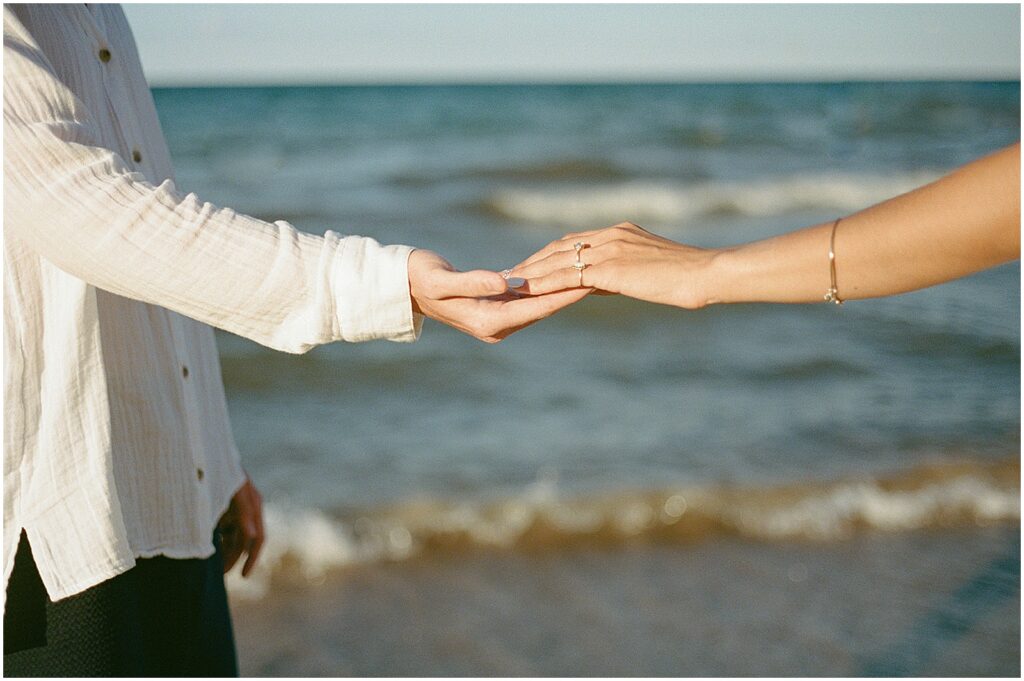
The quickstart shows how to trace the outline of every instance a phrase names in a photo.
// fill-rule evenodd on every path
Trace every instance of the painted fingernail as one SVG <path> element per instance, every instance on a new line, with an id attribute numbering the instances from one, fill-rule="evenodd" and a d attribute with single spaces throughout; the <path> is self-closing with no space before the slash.
<path id="1" fill-rule="evenodd" d="M 508 288 L 515 289 L 523 287 L 526 283 L 526 279 L 519 277 L 512 277 L 507 279 Z"/>

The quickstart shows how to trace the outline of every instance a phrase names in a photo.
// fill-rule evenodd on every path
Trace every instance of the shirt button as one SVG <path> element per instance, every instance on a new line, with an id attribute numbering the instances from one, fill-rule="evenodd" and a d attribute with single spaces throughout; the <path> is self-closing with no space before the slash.
<path id="1" fill-rule="evenodd" d="M 112 56 L 110 51 L 106 48 L 101 48 L 98 52 L 98 56 L 101 62 L 106 63 L 110 61 Z"/>
<path id="2" fill-rule="evenodd" d="M 197 468 L 196 472 L 198 481 L 203 481 L 204 477 L 204 472 L 202 468 Z"/>
<path id="3" fill-rule="evenodd" d="M 140 163 L 142 160 L 142 156 L 141 151 L 137 148 L 132 149 L 132 158 L 135 163 Z"/>
<path id="4" fill-rule="evenodd" d="M 182 366 L 182 374 L 184 378 L 188 378 L 189 374 L 189 370 L 187 366 Z"/>

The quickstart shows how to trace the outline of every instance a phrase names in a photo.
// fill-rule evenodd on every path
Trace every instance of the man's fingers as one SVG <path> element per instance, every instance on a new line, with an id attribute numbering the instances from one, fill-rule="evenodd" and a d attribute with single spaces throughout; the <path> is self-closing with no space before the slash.
<path id="1" fill-rule="evenodd" d="M 492 343 L 499 341 L 514 330 L 551 315 L 558 310 L 585 297 L 589 291 L 585 289 L 578 289 L 552 297 L 528 296 L 511 298 L 502 294 L 506 292 L 505 281 L 500 275 L 496 275 L 502 283 L 503 290 L 498 296 L 456 297 L 433 301 L 433 317 L 480 340 Z"/>
<path id="2" fill-rule="evenodd" d="M 221 535 L 221 545 L 223 565 L 223 571 L 225 574 L 230 571 L 240 557 L 242 552 L 242 548 L 238 538 L 238 533 L 235 529 L 226 531 L 222 530 Z"/>
<path id="3" fill-rule="evenodd" d="M 262 497 L 254 487 L 253 491 L 255 499 L 254 498 L 254 503 L 256 510 L 255 514 L 259 539 L 262 542 L 265 537 L 265 532 L 263 520 L 262 505 Z"/>
<path id="4" fill-rule="evenodd" d="M 564 293 L 577 295 L 566 295 L 565 300 L 555 309 L 540 317 L 535 317 L 528 320 L 521 324 L 507 328 L 492 336 L 483 340 L 490 342 L 498 342 L 519 331 L 530 326 L 560 309 L 578 301 L 593 291 L 590 289 L 575 289 Z"/>
<path id="5" fill-rule="evenodd" d="M 242 568 L 242 576 L 247 578 L 257 562 L 264 540 L 264 533 L 262 513 L 262 499 L 255 487 L 249 484 L 247 497 L 248 505 L 245 523 L 245 551 L 247 555 L 245 562 Z"/>
<path id="6" fill-rule="evenodd" d="M 507 282 L 499 273 L 485 270 L 475 270 L 468 272 L 440 272 L 436 273 L 437 281 L 433 296 L 437 299 L 457 297 L 478 298 L 502 294 L 507 291 Z"/>
<path id="7" fill-rule="evenodd" d="M 582 299 L 589 293 L 589 289 L 573 289 L 542 296 L 527 297 L 503 303 L 502 316 L 502 331 L 522 327 L 549 316 L 561 309 Z M 494 336 L 502 337 L 499 332 Z"/>
<path id="8" fill-rule="evenodd" d="M 221 551 L 224 573 L 228 573 L 238 561 L 244 552 L 248 556 L 242 568 L 243 577 L 248 576 L 256 561 L 264 541 L 264 534 L 262 514 L 262 500 L 258 492 L 248 479 L 233 497 L 228 510 L 218 524 Z"/>
<path id="9" fill-rule="evenodd" d="M 262 534 L 257 534 L 250 542 L 247 549 L 247 557 L 242 569 L 242 576 L 247 578 L 257 561 L 263 544 L 263 538 Z"/>

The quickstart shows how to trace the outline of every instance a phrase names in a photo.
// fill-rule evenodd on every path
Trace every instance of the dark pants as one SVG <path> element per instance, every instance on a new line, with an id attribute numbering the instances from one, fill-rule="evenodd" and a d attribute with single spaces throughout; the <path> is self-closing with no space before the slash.
<path id="1" fill-rule="evenodd" d="M 134 568 L 83 592 L 54 603 L 47 598 L 34 563 L 28 542 L 23 532 L 8 587 L 4 623 L 4 676 L 238 676 L 235 648 L 222 571 L 219 537 L 215 537 L 216 554 L 207 559 L 171 559 L 164 557 L 138 559 Z"/>

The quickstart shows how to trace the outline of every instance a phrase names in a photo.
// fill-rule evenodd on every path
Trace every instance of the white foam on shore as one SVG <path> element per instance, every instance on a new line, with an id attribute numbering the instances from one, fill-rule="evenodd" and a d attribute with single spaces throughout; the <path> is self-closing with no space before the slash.
<path id="1" fill-rule="evenodd" d="M 642 182 L 621 183 L 581 189 L 517 189 L 502 191 L 491 197 L 487 204 L 491 210 L 509 219 L 543 224 L 550 223 L 604 225 L 626 220 L 666 223 L 681 223 L 717 214 L 757 216 L 781 215 L 809 209 L 830 209 L 848 212 L 866 207 L 933 181 L 941 174 L 932 170 L 898 175 L 864 175 L 842 174 L 797 175 L 784 178 L 745 182 L 708 182 L 682 186 L 677 184 Z"/>
<path id="2" fill-rule="evenodd" d="M 887 491 L 874 482 L 844 484 L 800 500 L 793 504 L 767 509 L 758 507 L 740 508 L 730 514 L 743 534 L 760 539 L 808 538 L 822 540 L 842 539 L 855 533 L 859 527 L 885 531 L 903 531 L 935 526 L 961 524 L 964 519 L 981 524 L 1021 518 L 1019 491 L 1002 489 L 972 477 L 962 477 L 954 480 L 907 491 Z"/>
<path id="3" fill-rule="evenodd" d="M 581 497 L 561 495 L 553 479 L 543 478 L 515 496 L 495 501 L 465 502 L 424 501 L 374 509 L 347 518 L 335 518 L 319 510 L 268 505 L 264 514 L 268 537 L 259 566 L 250 580 L 241 580 L 236 569 L 227 581 L 234 596 L 260 597 L 276 569 L 310 582 L 320 581 L 333 569 L 388 560 L 401 560 L 439 549 L 553 550 L 580 540 L 614 546 L 639 536 L 658 543 L 692 541 L 735 535 L 761 541 L 792 540 L 837 541 L 864 531 L 898 532 L 926 528 L 954 528 L 1020 520 L 1019 464 L 1007 462 L 997 464 L 976 464 L 949 470 L 932 468 L 915 470 L 890 479 L 864 479 L 764 487 L 693 486 L 670 489 L 629 491 Z"/>

